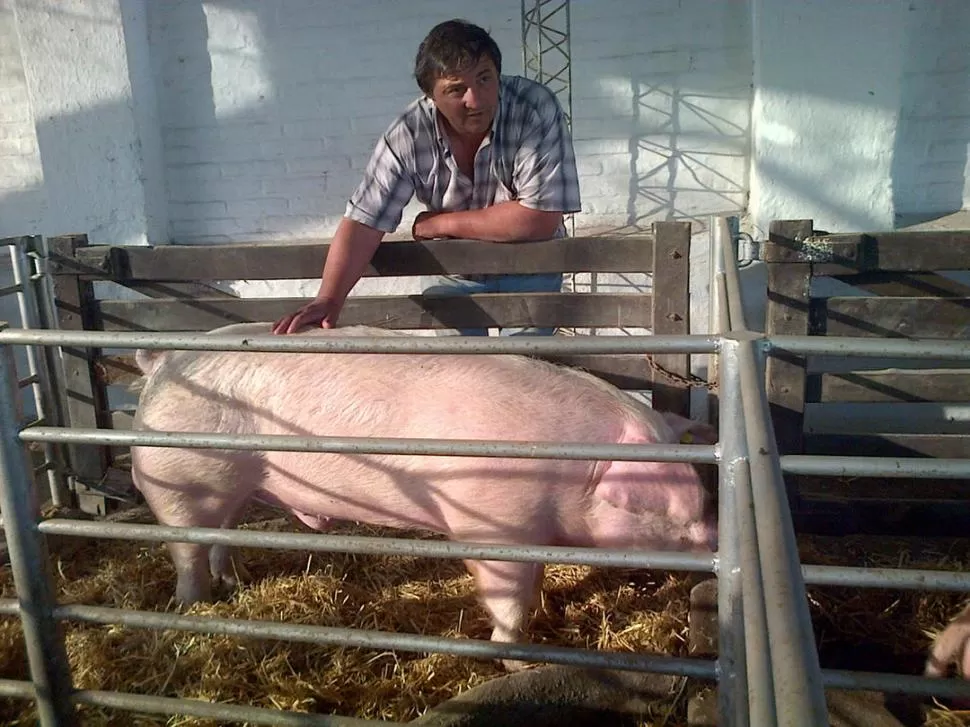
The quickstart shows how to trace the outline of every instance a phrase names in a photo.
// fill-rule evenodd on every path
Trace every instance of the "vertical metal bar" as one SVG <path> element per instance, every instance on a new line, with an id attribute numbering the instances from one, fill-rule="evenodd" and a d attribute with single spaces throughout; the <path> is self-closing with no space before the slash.
<path id="1" fill-rule="evenodd" d="M 33 272 L 31 279 L 38 316 L 38 328 L 42 330 L 52 330 L 58 328 L 53 284 L 49 268 L 49 254 L 45 239 L 40 236 L 33 236 L 29 238 L 30 257 L 33 262 Z M 50 391 L 48 406 L 49 419 L 58 426 L 63 426 L 67 419 L 65 413 L 67 388 L 60 353 L 60 347 L 42 346 L 42 351 L 47 378 L 46 383 Z M 67 451 L 65 445 L 57 443 L 54 447 L 55 472 L 68 493 L 69 503 L 72 499 Z"/>
<path id="2" fill-rule="evenodd" d="M 777 725 L 773 670 L 771 660 L 765 601 L 765 593 L 759 554 L 749 462 L 745 459 L 736 463 L 736 476 L 738 503 L 738 515 L 741 543 L 741 567 L 742 579 L 748 702 L 752 725 Z"/>
<path id="3" fill-rule="evenodd" d="M 709 281 L 710 299 L 708 309 L 708 333 L 722 333 L 726 332 L 723 328 L 719 328 L 724 315 L 723 308 L 726 304 L 726 292 L 721 289 L 721 281 L 724 275 L 722 250 L 723 242 L 723 228 L 720 217 L 711 216 L 709 224 L 709 242 L 708 246 L 709 266 Z"/>
<path id="4" fill-rule="evenodd" d="M 727 219 L 722 218 L 723 228 L 720 233 L 722 238 L 721 253 L 721 264 L 725 275 L 727 292 L 726 299 L 726 305 L 728 306 L 731 331 L 748 330 L 744 312 L 739 271 L 737 261 L 737 250 L 734 236 Z"/>
<path id="5" fill-rule="evenodd" d="M 10 247 L 11 260 L 15 282 L 23 287 L 17 296 L 23 328 L 36 330 L 39 326 L 39 308 L 24 240 L 20 239 Z M 32 385 L 37 418 L 51 425 L 59 425 L 60 421 L 53 415 L 53 393 L 50 383 L 50 374 L 47 368 L 44 352 L 33 346 L 26 346 L 29 375 L 36 377 L 38 382 Z M 54 466 L 47 469 L 48 484 L 52 503 L 56 506 L 68 505 L 70 496 L 53 444 L 45 444 L 43 449 L 46 462 Z"/>
<path id="6" fill-rule="evenodd" d="M 52 584 L 48 576 L 46 552 L 43 539 L 36 527 L 37 507 L 35 492 L 31 482 L 24 449 L 18 437 L 19 423 L 14 399 L 16 375 L 12 352 L 8 346 L 0 346 L 0 507 L 4 515 L 5 532 L 19 604 L 25 642 L 32 679 L 35 688 L 39 721 L 42 727 L 60 727 L 76 724 L 70 698 L 72 691 L 71 676 L 59 625 L 53 616 L 54 601 Z"/>
<path id="7" fill-rule="evenodd" d="M 815 641 L 796 541 L 776 444 L 771 430 L 767 396 L 764 386 L 764 352 L 755 333 L 733 334 L 738 357 L 742 405 L 751 467 L 751 480 L 755 511 L 755 521 L 766 599 L 765 603 L 779 724 L 794 727 L 823 727 L 828 724 L 827 709 Z"/>
<path id="8" fill-rule="evenodd" d="M 42 330 L 58 329 L 54 290 L 49 268 L 49 255 L 44 239 L 38 235 L 30 239 L 31 255 L 34 262 L 34 271 L 31 276 L 38 313 L 38 328 Z M 52 391 L 50 407 L 58 426 L 62 426 L 66 420 L 64 409 L 67 388 L 64 373 L 59 355 L 59 347 L 51 346 L 43 346 L 49 385 Z M 66 470 L 66 455 L 61 451 L 60 463 Z"/>
<path id="9" fill-rule="evenodd" d="M 717 324 L 716 333 L 723 334 L 730 332 L 731 324 L 729 310 L 727 305 L 723 305 L 718 307 L 717 316 Z M 726 302 L 728 293 L 726 276 L 722 273 L 718 273 L 715 281 L 717 296 Z"/>
<path id="10" fill-rule="evenodd" d="M 738 523 L 735 464 L 743 452 L 742 430 L 735 424 L 742 420 L 740 391 L 735 350 L 722 347 L 720 351 L 722 370 L 727 368 L 727 375 L 721 379 L 721 404 L 719 409 L 721 460 L 719 467 L 718 586 L 718 703 L 719 723 L 726 727 L 747 727 L 749 720 L 747 703 L 743 696 L 747 691 L 747 669 L 743 646 L 745 642 L 740 561 L 740 544 Z"/>

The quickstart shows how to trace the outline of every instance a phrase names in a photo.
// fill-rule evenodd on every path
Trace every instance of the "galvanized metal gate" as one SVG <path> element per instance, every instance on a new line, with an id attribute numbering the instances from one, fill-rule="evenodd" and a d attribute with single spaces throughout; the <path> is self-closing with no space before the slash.
<path id="1" fill-rule="evenodd" d="M 681 675 L 718 682 L 721 725 L 827 725 L 825 687 L 970 697 L 970 686 L 961 682 L 820 669 L 806 600 L 806 583 L 905 589 L 970 591 L 970 575 L 932 571 L 805 566 L 799 562 L 783 473 L 804 474 L 970 478 L 970 460 L 779 455 L 771 427 L 764 369 L 768 358 L 828 354 L 970 361 L 970 346 L 963 342 L 764 335 L 749 330 L 744 319 L 735 247 L 722 225 L 715 254 L 718 330 L 716 335 L 523 339 L 395 338 L 338 340 L 177 334 L 15 329 L 0 330 L 0 500 L 18 598 L 0 601 L 0 613 L 18 615 L 22 620 L 33 681 L 0 681 L 0 696 L 35 699 L 43 726 L 75 724 L 74 704 L 90 704 L 148 713 L 189 715 L 262 724 L 353 725 L 374 723 L 347 717 L 308 715 L 153 696 L 73 689 L 59 624 L 66 621 L 240 635 L 369 648 L 442 652 L 478 658 L 503 658 Z M 15 405 L 20 384 L 11 354 L 14 346 L 30 346 L 47 352 L 57 346 L 210 350 L 453 353 L 713 354 L 718 358 L 720 442 L 716 445 L 599 445 L 421 440 L 143 433 L 52 426 L 45 416 L 25 428 Z M 720 541 L 715 556 L 617 550 L 485 545 L 293 533 L 271 533 L 50 519 L 39 522 L 24 445 L 111 444 L 360 453 L 400 453 L 527 458 L 686 461 L 718 465 Z M 303 549 L 312 552 L 394 553 L 435 557 L 549 562 L 710 572 L 718 580 L 719 655 L 716 660 L 605 652 L 301 625 L 222 619 L 56 603 L 48 571 L 44 538 L 53 535 Z"/>

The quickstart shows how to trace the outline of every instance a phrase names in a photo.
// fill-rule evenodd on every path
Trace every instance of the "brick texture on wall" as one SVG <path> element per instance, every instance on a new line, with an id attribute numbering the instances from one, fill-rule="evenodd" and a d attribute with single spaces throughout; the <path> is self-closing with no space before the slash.
<path id="1" fill-rule="evenodd" d="M 574 136 L 583 176 L 584 211 L 578 223 L 592 228 L 633 230 L 646 228 L 655 219 L 691 219 L 697 228 L 704 228 L 711 213 L 741 211 L 745 203 L 751 96 L 751 63 L 747 4 L 738 2 L 711 3 L 688 0 L 663 0 L 642 4 L 614 1 L 572 4 L 572 30 Z"/>
<path id="2" fill-rule="evenodd" d="M 506 0 L 483 7 L 475 2 L 365 3 L 327 3 L 287 0 L 276 3 L 240 2 L 230 8 L 187 2 L 152 5 L 151 38 L 156 64 L 171 236 L 176 242 L 215 242 L 233 239 L 285 239 L 329 235 L 335 228 L 379 137 L 399 112 L 420 94 L 411 74 L 417 46 L 431 25 L 451 17 L 465 17 L 490 29 L 503 51 L 505 72 L 521 73 L 520 3 Z M 412 204 L 405 221 L 417 212 Z"/>
<path id="3" fill-rule="evenodd" d="M 521 73 L 520 4 L 506 0 L 485 7 L 474 3 L 325 4 L 286 0 L 269 8 L 264 3 L 235 3 L 231 11 L 190 3 L 162 4 L 152 10 L 152 44 L 156 54 L 172 238 L 181 242 L 296 237 L 332 232 L 381 132 L 418 93 L 410 73 L 418 42 L 435 22 L 452 16 L 467 17 L 491 29 L 504 52 L 506 73 Z M 635 3 L 572 3 L 572 110 L 584 205 L 576 220 L 578 230 L 641 229 L 655 219 L 692 217 L 702 226 L 711 212 L 740 211 L 744 206 L 750 100 L 750 53 L 747 46 L 747 4 L 660 0 L 643 13 Z M 394 27 L 393 42 L 383 28 Z M 404 221 L 417 211 L 412 204 Z"/>
<path id="4" fill-rule="evenodd" d="M 21 55 L 13 5 L 7 0 L 0 0 L 0 204 L 0 237 L 21 235 L 35 230 L 39 227 L 46 206 L 41 161 Z M 4 208 L 17 209 L 17 215 L 2 214 Z M 1 264 L 7 264 L 4 255 Z"/>
<path id="5" fill-rule="evenodd" d="M 970 158 L 970 42 L 967 34 L 970 27 L 970 3 L 939 3 L 921 5 L 918 12 L 911 12 L 907 30 L 907 46 L 901 82 L 901 97 L 899 125 L 893 163 L 893 195 L 897 222 L 904 223 L 970 206 Z"/>
<path id="6" fill-rule="evenodd" d="M 504 52 L 506 73 L 522 72 L 520 1 L 424 0 L 353 3 L 318 0 L 236 0 L 232 3 L 197 0 L 85 0 L 97 13 L 73 12 L 83 1 L 0 0 L 0 234 L 87 232 L 104 238 L 198 243 L 330 236 L 381 132 L 419 92 L 411 75 L 416 46 L 433 23 L 463 16 L 490 29 Z M 584 211 L 575 217 L 576 231 L 641 231 L 656 219 L 689 219 L 702 234 L 709 214 L 745 212 L 752 193 L 752 0 L 600 0 L 571 2 L 572 116 Z M 894 143 L 892 124 L 874 146 L 880 163 L 893 169 L 877 181 L 893 187 L 887 217 L 936 211 L 970 203 L 967 169 L 970 140 L 970 52 L 960 29 L 970 25 L 970 4 L 963 0 L 861 4 L 791 2 L 785 18 L 813 10 L 813 52 L 838 58 L 841 43 L 824 44 L 834 28 L 887 13 L 899 27 L 899 56 L 817 79 L 818 90 L 791 114 L 811 132 L 814 109 L 826 106 L 833 123 L 842 123 L 840 88 L 859 106 L 891 103 L 885 114 L 899 120 Z M 794 119 L 773 117 L 762 141 L 799 147 L 801 163 L 790 163 L 763 144 L 782 181 L 821 160 L 831 165 L 830 184 L 773 184 L 770 193 L 785 199 L 784 209 L 802 209 L 819 188 L 853 214 L 870 202 L 872 183 L 856 184 L 859 200 L 845 195 L 866 158 L 856 163 L 834 148 L 826 133 L 793 133 Z M 795 73 L 767 91 L 788 98 L 804 90 Z M 137 35 L 120 17 L 122 6 L 147 19 Z M 26 46 L 18 33 L 15 6 L 30 16 Z M 398 233 L 405 235 L 418 208 L 412 204 Z M 873 74 L 884 88 L 875 96 L 865 95 Z M 155 220 L 160 231 L 144 232 L 145 220 Z M 44 80 L 31 92 L 24 77 Z M 146 49 L 135 69 L 131 53 Z"/>

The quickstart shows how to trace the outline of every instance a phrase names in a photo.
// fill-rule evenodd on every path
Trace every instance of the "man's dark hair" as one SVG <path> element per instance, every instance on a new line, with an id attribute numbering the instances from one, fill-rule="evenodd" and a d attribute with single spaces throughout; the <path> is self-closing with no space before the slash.
<path id="1" fill-rule="evenodd" d="M 454 19 L 439 24 L 432 29 L 419 46 L 415 62 L 415 77 L 419 86 L 424 93 L 430 96 L 436 79 L 461 73 L 478 63 L 483 56 L 488 56 L 501 74 L 501 53 L 496 43 L 484 29 L 464 20 Z"/>

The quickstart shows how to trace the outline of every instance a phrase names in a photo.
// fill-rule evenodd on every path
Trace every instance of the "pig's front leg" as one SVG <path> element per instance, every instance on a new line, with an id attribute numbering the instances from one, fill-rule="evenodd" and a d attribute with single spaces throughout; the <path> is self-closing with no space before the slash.
<path id="1" fill-rule="evenodd" d="M 493 561 L 477 561 L 465 560 L 466 566 L 474 578 L 480 599 L 491 616 L 493 627 L 491 638 L 492 642 L 513 643 L 518 642 L 536 604 L 541 585 L 544 567 L 541 563 L 524 563 Z M 518 671 L 529 666 L 526 662 L 505 659 L 501 661 L 508 671 Z"/>
<path id="2" fill-rule="evenodd" d="M 207 546 L 197 544 L 172 542 L 168 545 L 170 554 L 176 571 L 177 581 L 175 596 L 177 602 L 185 608 L 197 602 L 211 601 L 212 591 L 210 579 L 208 551 Z"/>
<path id="3" fill-rule="evenodd" d="M 238 557 L 233 557 L 231 549 L 226 545 L 212 545 L 209 554 L 210 573 L 216 589 L 224 589 L 230 592 L 235 590 L 239 586 L 251 581 L 251 577 L 244 565 Z"/>

